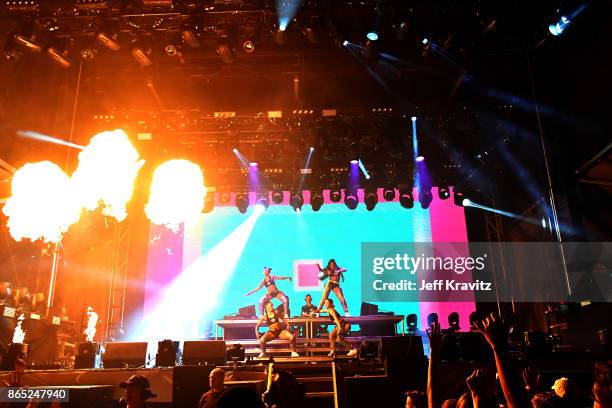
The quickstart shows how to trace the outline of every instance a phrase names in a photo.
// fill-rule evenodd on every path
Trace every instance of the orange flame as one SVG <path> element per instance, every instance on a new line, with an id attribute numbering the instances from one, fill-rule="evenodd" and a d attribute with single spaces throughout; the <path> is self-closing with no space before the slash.
<path id="1" fill-rule="evenodd" d="M 27 163 L 15 172 L 12 179 L 12 195 L 7 201 L 3 209 L 4 214 L 8 216 L 7 225 L 11 235 L 17 242 L 25 238 L 34 241 L 41 239 L 45 242 L 58 242 L 71 224 L 77 222 L 80 216 L 80 208 L 76 202 L 69 178 L 60 167 L 50 161 L 44 161 L 33 163 Z"/>
<path id="2" fill-rule="evenodd" d="M 128 138 L 124 131 L 118 129 L 99 133 L 92 138 L 89 144 L 79 154 L 79 164 L 72 177 L 80 204 L 85 209 L 93 211 L 102 203 L 103 207 L 103 214 L 121 221 L 127 216 L 126 205 L 132 198 L 135 180 L 139 170 L 145 162 L 140 159 L 139 154 Z"/>
<path id="3" fill-rule="evenodd" d="M 202 211 L 207 190 L 204 184 L 204 179 L 201 167 L 187 160 L 180 159 L 167 161 L 154 170 L 148 203 L 145 208 L 145 213 L 151 222 L 158 225 L 165 225 L 174 231 L 178 231 L 179 223 L 196 219 Z"/>
<path id="4" fill-rule="evenodd" d="M 25 319 L 23 314 L 21 314 L 18 319 L 18 321 L 13 334 L 12 343 L 16 344 L 21 343 L 21 344 L 24 342 L 26 333 L 25 332 L 22 328 L 22 323 Z"/>
<path id="5" fill-rule="evenodd" d="M 87 321 L 87 326 L 84 332 L 86 337 L 86 341 L 93 342 L 96 332 L 96 327 L 99 318 L 98 314 L 94 311 L 92 307 L 90 306 L 87 311 L 88 320 Z"/>

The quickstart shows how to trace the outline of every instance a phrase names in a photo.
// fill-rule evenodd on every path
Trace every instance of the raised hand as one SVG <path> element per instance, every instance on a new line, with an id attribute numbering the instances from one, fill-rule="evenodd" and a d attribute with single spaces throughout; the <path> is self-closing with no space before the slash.
<path id="1" fill-rule="evenodd" d="M 436 321 L 431 324 L 431 328 L 426 330 L 427 335 L 429 339 L 430 349 L 436 351 L 440 349 L 442 341 L 442 337 L 443 337 L 439 322 Z"/>
<path id="2" fill-rule="evenodd" d="M 487 387 L 484 372 L 482 369 L 477 369 L 472 372 L 472 374 L 466 378 L 466 383 L 471 393 L 480 396 L 485 392 Z"/>
<path id="3" fill-rule="evenodd" d="M 541 381 L 541 376 L 528 367 L 525 367 L 522 372 L 522 376 L 525 388 L 529 392 L 535 392 L 539 389 Z"/>
<path id="4" fill-rule="evenodd" d="M 490 316 L 479 322 L 473 322 L 480 332 L 481 332 L 492 349 L 496 350 L 503 348 L 507 345 L 507 333 L 502 321 L 495 313 L 491 313 Z"/>

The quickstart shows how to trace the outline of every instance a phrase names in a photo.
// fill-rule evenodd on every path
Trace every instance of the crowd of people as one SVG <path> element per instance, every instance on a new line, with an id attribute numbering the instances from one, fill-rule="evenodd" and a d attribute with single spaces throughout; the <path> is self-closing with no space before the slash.
<path id="1" fill-rule="evenodd" d="M 540 374 L 528 367 L 521 369 L 509 351 L 507 328 L 498 316 L 492 315 L 474 323 L 494 355 L 494 368 L 477 368 L 465 379 L 464 392 L 452 399 L 443 399 L 441 390 L 450 386 L 443 383 L 442 366 L 442 351 L 444 338 L 447 332 L 442 330 L 438 321 L 433 321 L 427 332 L 430 348 L 426 390 L 404 390 L 405 408 L 546 408 L 612 408 L 611 362 L 598 363 L 589 395 L 580 392 L 571 378 L 563 377 L 556 380 L 551 388 L 543 390 Z M 197 408 L 240 408 L 286 407 L 295 408 L 312 406 L 305 402 L 305 388 L 292 373 L 285 371 L 276 372 L 267 391 L 262 396 L 249 387 L 225 387 L 225 377 L 230 374 L 218 366 L 209 373 L 209 390 L 202 395 Z M 120 405 L 129 408 L 147 408 L 147 401 L 155 396 L 146 377 L 141 375 L 134 375 L 118 385 L 125 389 Z M 17 360 L 16 370 L 2 380 L 5 387 L 20 386 L 25 364 L 22 360 Z M 30 408 L 38 406 L 37 404 L 28 404 Z"/>

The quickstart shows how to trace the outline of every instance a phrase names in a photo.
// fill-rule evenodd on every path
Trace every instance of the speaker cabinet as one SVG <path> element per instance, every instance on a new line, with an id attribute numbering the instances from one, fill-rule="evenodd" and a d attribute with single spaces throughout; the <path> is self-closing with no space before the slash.
<path id="1" fill-rule="evenodd" d="M 147 342 L 114 342 L 110 343 L 107 343 L 103 359 L 103 368 L 125 368 L 129 367 L 133 368 L 142 367 L 146 364 Z"/>
<path id="2" fill-rule="evenodd" d="M 381 337 L 381 354 L 385 363 L 385 371 L 390 380 L 392 381 L 403 389 L 423 389 L 426 383 L 427 364 L 424 353 L 422 339 L 420 336 L 394 336 L 390 337 Z"/>
<path id="3" fill-rule="evenodd" d="M 209 377 L 210 373 L 215 366 L 213 365 L 201 365 L 197 366 L 178 366 L 173 369 L 173 407 L 196 407 L 203 393 L 207 392 L 210 388 L 209 381 Z"/>
<path id="4" fill-rule="evenodd" d="M 207 341 L 185 341 L 183 348 L 183 357 L 182 359 L 183 365 L 200 365 L 204 364 L 223 365 L 226 363 L 226 345 L 224 340 L 209 340 Z"/>

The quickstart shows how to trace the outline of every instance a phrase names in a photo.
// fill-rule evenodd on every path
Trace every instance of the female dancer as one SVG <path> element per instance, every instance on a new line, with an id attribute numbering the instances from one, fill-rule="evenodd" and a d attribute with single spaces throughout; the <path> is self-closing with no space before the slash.
<path id="1" fill-rule="evenodd" d="M 330 346 L 330 352 L 328 355 L 331 357 L 335 356 L 336 343 L 352 348 L 346 355 L 350 357 L 357 355 L 357 350 L 350 345 L 350 344 L 343 338 L 349 334 L 351 326 L 348 322 L 347 323 L 341 315 L 336 311 L 332 300 L 328 298 L 325 301 L 325 307 L 330 319 L 336 326 L 329 334 Z"/>
<path id="2" fill-rule="evenodd" d="M 346 316 L 350 316 L 348 312 L 348 307 L 342 290 L 339 285 L 340 283 L 340 279 L 344 280 L 343 272 L 347 269 L 340 268 L 336 263 L 335 259 L 329 259 L 327 266 L 323 270 L 320 265 L 316 264 L 320 270 L 319 279 L 323 280 L 329 276 L 329 280 L 325 286 L 322 297 L 318 306 L 318 311 L 322 308 L 324 303 L 328 298 L 331 290 L 335 293 L 343 308 Z"/>
<path id="3" fill-rule="evenodd" d="M 295 350 L 296 340 L 294 335 L 288 330 L 287 331 L 288 324 L 284 318 L 275 310 L 271 302 L 267 301 L 264 306 L 265 310 L 259 319 L 255 327 L 256 336 L 260 342 L 260 348 L 261 352 L 259 357 L 264 357 L 266 353 L 266 343 L 276 338 L 281 338 L 290 342 L 291 357 L 299 357 L 299 354 Z M 260 335 L 259 329 L 265 319 L 269 330 L 264 335 Z M 285 325 L 283 329 L 282 323 Z"/>
<path id="4" fill-rule="evenodd" d="M 287 280 L 292 281 L 292 277 L 278 276 L 270 275 L 272 268 L 265 266 L 264 269 L 264 278 L 257 288 L 247 293 L 248 296 L 260 290 L 265 285 L 267 289 L 267 293 L 260 299 L 259 304 L 260 314 L 264 314 L 264 305 L 273 298 L 276 298 L 282 302 L 284 309 L 284 318 L 289 318 L 288 305 L 288 300 L 284 293 L 278 289 L 275 283 L 276 280 Z"/>

